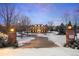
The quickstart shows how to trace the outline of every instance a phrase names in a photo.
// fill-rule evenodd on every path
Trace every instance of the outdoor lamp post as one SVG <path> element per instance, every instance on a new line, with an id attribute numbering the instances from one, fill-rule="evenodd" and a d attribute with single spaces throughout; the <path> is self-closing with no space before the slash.
<path id="1" fill-rule="evenodd" d="M 68 26 L 68 30 L 71 30 L 72 28 L 72 26 Z"/>
<path id="2" fill-rule="evenodd" d="M 14 32 L 15 30 L 16 29 L 12 28 L 11 27 L 10 32 Z"/>
<path id="3" fill-rule="evenodd" d="M 66 47 L 70 47 L 70 45 L 73 49 L 75 47 L 74 44 L 75 38 L 75 34 L 73 28 L 71 24 L 68 24 L 66 34 Z M 72 42 L 72 43 L 71 44 L 71 42 Z"/>
<path id="4" fill-rule="evenodd" d="M 15 44 L 16 42 L 16 31 L 15 27 L 11 27 L 9 28 L 8 37 L 8 45 L 10 46 Z"/>

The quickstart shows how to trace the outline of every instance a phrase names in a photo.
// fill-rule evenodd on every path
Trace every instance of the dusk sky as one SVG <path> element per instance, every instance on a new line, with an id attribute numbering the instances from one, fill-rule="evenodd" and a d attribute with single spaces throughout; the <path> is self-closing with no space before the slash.
<path id="1" fill-rule="evenodd" d="M 65 3 L 67 4 L 58 3 L 60 4 L 56 3 L 58 4 L 52 3 L 51 4 L 41 3 L 37 4 L 33 3 L 24 3 L 26 4 L 22 3 L 24 4 L 19 3 L 14 5 L 16 6 L 16 8 L 19 13 L 27 16 L 31 19 L 33 24 L 47 24 L 49 20 L 50 21 L 53 21 L 55 25 L 57 25 L 64 21 L 63 19 L 64 13 L 69 12 L 67 13 L 73 14 L 74 10 L 79 7 L 79 4 L 71 4 Z"/>

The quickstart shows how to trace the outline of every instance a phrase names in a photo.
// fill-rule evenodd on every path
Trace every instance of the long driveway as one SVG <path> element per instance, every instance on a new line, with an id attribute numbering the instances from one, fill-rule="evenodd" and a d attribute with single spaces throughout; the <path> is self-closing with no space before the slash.
<path id="1" fill-rule="evenodd" d="M 11 48 L 8 48 L 0 49 L 0 55 L 7 55 L 11 56 L 9 55 L 14 56 L 18 56 L 16 55 L 21 56 L 79 56 L 79 50 L 75 49 L 67 48 L 63 47 L 63 45 L 65 42 L 65 36 L 63 35 L 57 35 L 53 32 L 54 33 L 49 33 L 46 35 L 42 34 L 38 34 L 38 36 L 45 36 L 49 38 L 49 40 L 53 41 L 54 42 L 59 45 L 60 45 L 60 47 L 46 48 L 24 48 L 26 49 L 20 48 L 15 49 Z"/>

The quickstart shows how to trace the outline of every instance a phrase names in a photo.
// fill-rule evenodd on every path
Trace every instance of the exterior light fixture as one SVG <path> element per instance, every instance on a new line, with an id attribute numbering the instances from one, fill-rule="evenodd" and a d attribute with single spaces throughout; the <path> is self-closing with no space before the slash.
<path id="1" fill-rule="evenodd" d="M 68 26 L 68 29 L 71 30 L 72 28 L 72 26 Z"/>
<path id="2" fill-rule="evenodd" d="M 10 32 L 14 32 L 14 28 L 12 28 L 11 27 Z"/>

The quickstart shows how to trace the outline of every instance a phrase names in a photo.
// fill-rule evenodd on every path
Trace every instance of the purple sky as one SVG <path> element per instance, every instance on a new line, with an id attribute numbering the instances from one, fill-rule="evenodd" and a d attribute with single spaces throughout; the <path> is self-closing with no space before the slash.
<path id="1" fill-rule="evenodd" d="M 65 3 L 61 4 L 63 3 L 56 4 L 54 3 L 48 4 L 44 3 L 46 4 L 42 3 L 37 4 L 33 3 L 24 3 L 26 4 L 22 3 L 24 4 L 18 3 L 19 4 L 16 3 L 15 5 L 18 12 L 21 12 L 19 13 L 27 16 L 31 19 L 33 24 L 47 24 L 49 20 L 50 21 L 53 21 L 55 25 L 57 25 L 64 21 L 62 18 L 63 17 L 65 12 L 67 12 L 71 14 L 72 15 L 74 10 L 79 7 L 79 4 L 76 4 L 72 3 L 74 4 L 67 3 L 63 4 Z"/>

